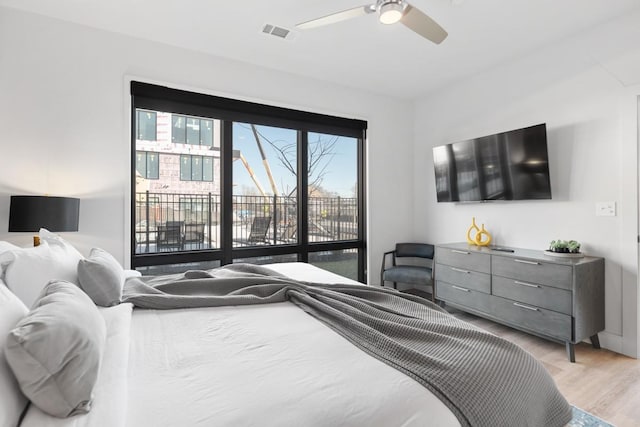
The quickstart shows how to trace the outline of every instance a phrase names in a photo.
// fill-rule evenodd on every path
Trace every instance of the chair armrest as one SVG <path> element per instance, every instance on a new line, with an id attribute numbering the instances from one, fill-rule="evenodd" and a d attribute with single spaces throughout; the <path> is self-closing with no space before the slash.
<path id="1" fill-rule="evenodd" d="M 394 266 L 395 264 L 395 255 L 396 251 L 394 250 L 390 251 L 388 251 L 383 254 L 383 265 L 387 264 L 386 263 L 386 259 L 388 256 L 389 255 L 393 255 L 392 260 Z"/>
<path id="2" fill-rule="evenodd" d="M 392 259 L 393 265 L 395 265 L 395 250 L 391 250 L 393 251 L 388 251 L 384 253 L 382 258 L 381 275 L 384 273 L 386 265 L 386 260 L 388 256 L 389 255 L 393 254 L 393 258 Z"/>

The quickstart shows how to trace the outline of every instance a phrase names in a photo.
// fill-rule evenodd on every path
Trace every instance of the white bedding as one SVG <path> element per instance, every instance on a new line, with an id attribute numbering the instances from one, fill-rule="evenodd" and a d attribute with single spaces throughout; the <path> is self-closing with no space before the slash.
<path id="1" fill-rule="evenodd" d="M 122 339 L 129 333 L 126 321 L 110 322 L 109 336 L 118 336 L 119 342 L 108 345 L 92 412 L 65 420 L 54 420 L 33 408 L 29 410 L 23 426 L 223 426 L 459 426 L 457 419 L 436 397 L 414 380 L 361 351 L 329 328 L 290 303 L 264 305 L 171 310 L 134 310 L 131 320 L 130 346 L 123 345 Z M 271 264 L 270 267 L 294 279 L 332 283 L 355 283 L 305 263 Z M 126 356 L 128 360 L 126 385 L 122 366 L 127 367 Z"/>

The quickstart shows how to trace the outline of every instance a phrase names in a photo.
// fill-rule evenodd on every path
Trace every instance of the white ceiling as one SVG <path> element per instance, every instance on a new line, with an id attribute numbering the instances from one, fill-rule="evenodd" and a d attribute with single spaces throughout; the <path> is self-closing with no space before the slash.
<path id="1" fill-rule="evenodd" d="M 85 25 L 242 61 L 382 94 L 412 99 L 468 76 L 533 52 L 640 8 L 639 0 L 412 0 L 411 4 L 427 13 L 449 32 L 449 36 L 440 46 L 429 42 L 402 25 L 383 26 L 373 14 L 325 27 L 295 32 L 296 23 L 367 3 L 367 0 L 47 0 L 0 0 L 1 5 L 45 15 Z M 285 40 L 263 34 L 260 29 L 267 23 L 295 30 L 293 40 Z"/>

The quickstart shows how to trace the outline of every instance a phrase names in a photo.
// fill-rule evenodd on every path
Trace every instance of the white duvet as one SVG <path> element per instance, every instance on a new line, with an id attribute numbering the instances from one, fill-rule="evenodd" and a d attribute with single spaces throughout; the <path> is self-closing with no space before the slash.
<path id="1" fill-rule="evenodd" d="M 52 419 L 34 408 L 29 410 L 23 426 L 269 426 L 460 426 L 455 417 L 436 397 L 414 380 L 361 351 L 329 328 L 290 303 L 264 305 L 171 310 L 133 310 L 132 317 L 125 305 L 101 311 L 108 321 L 109 336 L 99 381 L 95 391 L 95 405 L 90 413 L 64 420 Z M 289 263 L 269 266 L 295 279 L 334 283 L 351 281 L 307 264 Z"/>

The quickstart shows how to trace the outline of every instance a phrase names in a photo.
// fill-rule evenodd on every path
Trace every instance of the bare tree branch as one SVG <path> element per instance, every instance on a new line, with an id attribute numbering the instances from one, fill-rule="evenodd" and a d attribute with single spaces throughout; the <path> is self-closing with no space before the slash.
<path id="1" fill-rule="evenodd" d="M 325 177 L 329 172 L 328 168 L 336 154 L 335 150 L 339 137 L 332 135 L 323 135 L 317 134 L 317 138 L 313 142 L 309 141 L 307 149 L 308 153 L 307 170 L 309 195 L 321 189 L 321 185 Z M 259 127 L 255 127 L 258 134 L 265 141 L 275 150 L 277 159 L 284 168 L 297 178 L 297 156 L 298 152 L 297 147 L 297 142 L 292 142 L 288 140 L 271 140 L 260 131 Z M 296 186 L 288 193 L 291 197 L 297 190 L 297 186 Z M 281 181 L 282 194 L 288 194 L 284 190 L 284 185 Z M 250 130 L 249 126 L 243 125 L 242 126 Z"/>

